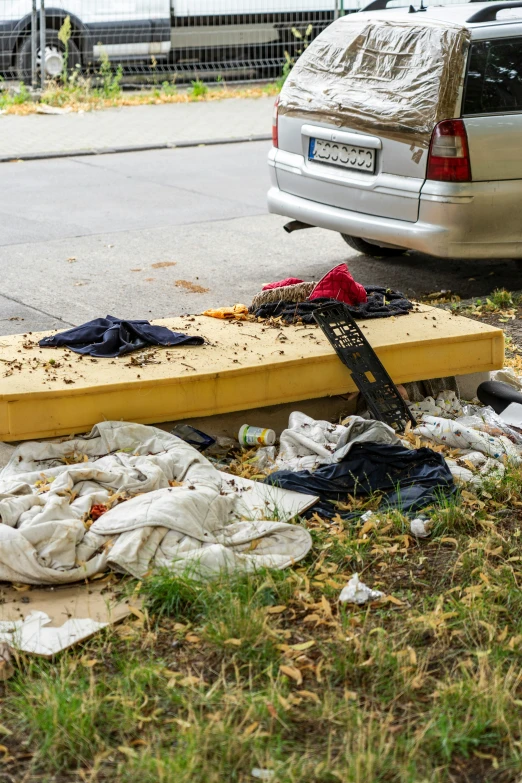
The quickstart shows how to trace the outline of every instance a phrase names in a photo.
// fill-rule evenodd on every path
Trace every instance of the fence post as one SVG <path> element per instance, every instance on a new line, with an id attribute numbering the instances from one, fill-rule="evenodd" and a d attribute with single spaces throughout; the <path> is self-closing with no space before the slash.
<path id="1" fill-rule="evenodd" d="M 31 31 L 31 81 L 33 89 L 37 89 L 37 60 L 38 38 L 38 23 L 37 4 L 37 0 L 32 0 Z"/>
<path id="2" fill-rule="evenodd" d="M 45 88 L 46 65 L 45 61 L 46 43 L 46 28 L 45 5 L 45 0 L 41 0 L 40 11 L 40 53 L 41 51 L 40 64 L 41 88 L 43 92 Z"/>
<path id="3" fill-rule="evenodd" d="M 334 20 L 337 20 L 339 17 L 339 0 L 334 0 L 334 9 L 333 16 Z"/>

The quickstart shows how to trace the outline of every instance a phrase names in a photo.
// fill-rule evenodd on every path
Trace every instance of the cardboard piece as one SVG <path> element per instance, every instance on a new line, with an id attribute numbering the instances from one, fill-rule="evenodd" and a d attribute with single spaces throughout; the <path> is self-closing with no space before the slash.
<path id="1" fill-rule="evenodd" d="M 119 622 L 140 606 L 140 600 L 133 596 L 123 596 L 116 577 L 110 574 L 92 582 L 57 587 L 35 588 L 6 586 L 0 589 L 0 642 L 4 641 L 14 648 L 29 653 L 49 657 L 91 636 L 107 625 Z"/>

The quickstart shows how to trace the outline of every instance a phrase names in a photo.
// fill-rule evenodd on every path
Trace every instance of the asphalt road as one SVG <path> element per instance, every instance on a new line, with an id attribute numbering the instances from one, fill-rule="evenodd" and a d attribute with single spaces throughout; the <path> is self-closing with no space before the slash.
<path id="1" fill-rule="evenodd" d="M 351 251 L 337 234 L 316 228 L 287 235 L 282 229 L 285 220 L 266 213 L 265 194 L 269 183 L 266 162 L 268 142 L 251 143 L 18 163 L 0 163 L 0 332 L 4 334 L 72 326 L 107 313 L 126 318 L 157 318 L 240 302 L 248 303 L 264 282 L 291 276 L 317 280 L 336 263 L 346 261 L 355 278 L 364 284 L 382 284 L 402 290 L 413 296 L 447 288 L 464 297 L 486 295 L 495 288 L 522 289 L 522 266 L 511 260 L 477 261 L 438 260 L 415 254 L 379 262 Z"/>

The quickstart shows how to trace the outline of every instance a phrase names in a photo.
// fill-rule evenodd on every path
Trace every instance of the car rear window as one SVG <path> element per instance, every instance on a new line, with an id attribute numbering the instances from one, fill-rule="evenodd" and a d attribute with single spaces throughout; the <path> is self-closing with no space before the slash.
<path id="1" fill-rule="evenodd" d="M 522 38 L 517 38 L 475 42 L 471 47 L 463 111 L 464 115 L 497 113 L 522 111 Z"/>

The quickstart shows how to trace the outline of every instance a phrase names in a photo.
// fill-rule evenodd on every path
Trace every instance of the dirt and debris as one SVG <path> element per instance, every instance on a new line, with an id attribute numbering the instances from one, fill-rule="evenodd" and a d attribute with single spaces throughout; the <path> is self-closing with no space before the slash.
<path id="1" fill-rule="evenodd" d="M 181 288 L 189 292 L 194 293 L 207 293 L 210 289 L 205 287 L 188 280 L 180 279 L 175 282 L 175 287 Z"/>

